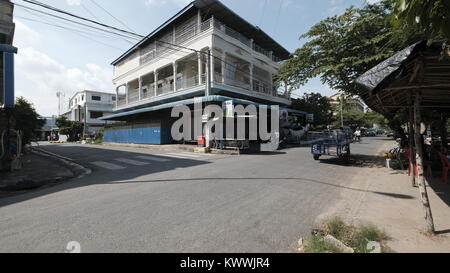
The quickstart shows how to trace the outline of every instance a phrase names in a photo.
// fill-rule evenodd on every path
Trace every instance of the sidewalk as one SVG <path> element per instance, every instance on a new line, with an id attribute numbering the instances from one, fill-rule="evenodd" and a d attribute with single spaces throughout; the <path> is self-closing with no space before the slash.
<path id="1" fill-rule="evenodd" d="M 74 173 L 68 168 L 50 157 L 43 156 L 35 153 L 29 153 L 23 157 L 23 165 L 22 169 L 14 172 L 0 173 L 0 198 L 23 191 L 35 189 L 40 187 L 58 183 L 64 180 L 74 177 Z"/>
<path id="2" fill-rule="evenodd" d="M 367 166 L 363 167 L 342 192 L 341 201 L 334 207 L 319 217 L 318 222 L 333 216 L 341 216 L 348 224 L 371 223 L 383 229 L 392 238 L 387 245 L 394 251 L 402 253 L 431 252 L 450 252 L 450 185 L 444 185 L 441 181 L 440 173 L 436 173 L 434 179 L 430 182 L 430 187 L 427 187 L 437 233 L 434 237 L 426 234 L 425 214 L 421 202 L 418 188 L 411 187 L 406 171 L 399 171 L 385 168 L 378 165 L 371 167 Z M 380 152 L 388 150 L 394 144 L 388 141 Z"/>

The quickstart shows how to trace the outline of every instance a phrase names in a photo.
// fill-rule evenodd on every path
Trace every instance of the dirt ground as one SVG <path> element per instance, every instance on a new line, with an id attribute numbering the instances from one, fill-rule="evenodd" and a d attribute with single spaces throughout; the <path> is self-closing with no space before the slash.
<path id="1" fill-rule="evenodd" d="M 438 172 L 434 174 L 435 178 L 428 181 L 430 187 L 427 187 L 434 219 L 437 235 L 431 236 L 426 233 L 425 214 L 421 202 L 418 188 L 413 188 L 405 171 L 398 171 L 386 168 L 379 164 L 363 167 L 351 182 L 349 187 L 343 190 L 340 203 L 318 218 L 318 224 L 333 216 L 341 216 L 348 224 L 372 223 L 384 230 L 391 238 L 387 246 L 395 252 L 408 253 L 450 252 L 450 185 L 446 185 L 441 182 L 441 174 Z M 395 144 L 389 140 L 379 152 L 387 151 Z"/>

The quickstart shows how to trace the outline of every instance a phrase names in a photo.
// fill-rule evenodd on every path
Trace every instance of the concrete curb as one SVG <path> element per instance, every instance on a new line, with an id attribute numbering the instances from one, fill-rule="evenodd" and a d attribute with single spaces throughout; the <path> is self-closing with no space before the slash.
<path id="1" fill-rule="evenodd" d="M 76 176 L 77 180 L 91 174 L 92 170 L 81 165 L 75 162 L 73 159 L 49 152 L 39 148 L 33 147 L 30 149 L 35 153 L 46 156 L 51 157 L 63 164 L 73 171 Z"/>

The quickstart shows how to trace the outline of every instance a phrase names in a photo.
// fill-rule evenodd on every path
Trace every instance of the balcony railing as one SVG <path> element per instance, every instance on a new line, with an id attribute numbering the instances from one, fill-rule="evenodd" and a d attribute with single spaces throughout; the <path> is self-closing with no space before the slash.
<path id="1" fill-rule="evenodd" d="M 174 88 L 173 84 L 169 83 L 165 83 L 160 86 L 158 86 L 157 91 L 157 96 L 166 94 L 170 93 L 174 91 Z"/>
<path id="2" fill-rule="evenodd" d="M 178 78 L 177 81 L 177 90 L 182 90 L 191 88 L 199 85 L 199 77 L 197 76 L 192 76 L 194 77 L 186 78 Z"/>
<path id="3" fill-rule="evenodd" d="M 139 101 L 139 89 L 134 89 L 129 91 L 128 100 L 129 103 L 133 103 Z"/>
<path id="4" fill-rule="evenodd" d="M 204 32 L 208 31 L 213 27 L 230 37 L 231 37 L 239 41 L 246 46 L 252 48 L 256 52 L 260 53 L 270 58 L 275 62 L 281 62 L 282 60 L 264 48 L 254 43 L 252 45 L 252 40 L 242 34 L 219 21 L 211 18 L 201 24 L 200 26 L 196 25 L 192 25 L 187 27 L 175 35 L 175 41 L 172 40 L 153 43 L 145 48 L 141 49 L 139 59 L 141 65 L 148 63 L 157 58 L 171 51 L 179 50 L 176 46 L 171 46 L 170 44 L 180 45 Z"/>
<path id="5" fill-rule="evenodd" d="M 146 99 L 151 98 L 155 96 L 155 85 L 153 84 L 149 84 L 151 85 L 148 85 L 146 90 L 147 90 L 146 92 L 142 92 L 141 99 Z"/>
<path id="6" fill-rule="evenodd" d="M 268 57 L 269 58 L 271 58 L 271 53 L 263 48 L 257 45 L 258 44 L 253 44 L 253 49 L 257 52 L 262 54 Z"/>

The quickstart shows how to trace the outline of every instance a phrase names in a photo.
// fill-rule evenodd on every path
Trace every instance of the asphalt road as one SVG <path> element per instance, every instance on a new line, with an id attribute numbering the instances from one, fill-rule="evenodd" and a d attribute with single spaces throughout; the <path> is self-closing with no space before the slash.
<path id="1" fill-rule="evenodd" d="M 338 201 L 340 191 L 361 168 L 339 164 L 335 160 L 319 162 L 313 160 L 308 148 L 294 148 L 268 154 L 232 156 L 226 155 L 204 155 L 185 153 L 153 152 L 146 149 L 60 144 L 40 146 L 49 151 L 69 157 L 92 169 L 92 175 L 79 179 L 74 179 L 59 185 L 11 197 L 0 199 L 0 252 L 65 252 L 68 241 L 80 242 L 82 252 L 294 252 L 299 237 L 309 234 L 317 216 Z M 362 144 L 353 144 L 352 153 L 369 155 L 375 153 L 385 142 L 384 138 L 365 138 Z"/>

